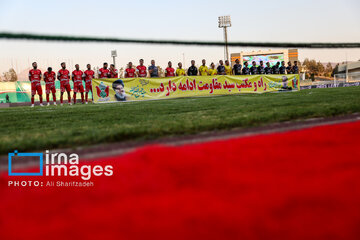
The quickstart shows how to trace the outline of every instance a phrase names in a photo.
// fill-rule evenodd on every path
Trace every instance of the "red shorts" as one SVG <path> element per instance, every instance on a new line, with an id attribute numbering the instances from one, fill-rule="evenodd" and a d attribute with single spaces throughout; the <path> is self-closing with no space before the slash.
<path id="1" fill-rule="evenodd" d="M 74 93 L 79 93 L 77 92 L 83 93 L 84 92 L 84 88 L 82 84 L 77 84 L 75 85 L 74 86 Z"/>
<path id="2" fill-rule="evenodd" d="M 60 86 L 60 90 L 62 93 L 66 91 L 66 92 L 70 92 L 71 90 L 70 84 L 68 83 L 61 83 Z"/>
<path id="3" fill-rule="evenodd" d="M 56 91 L 55 84 L 46 84 L 46 94 L 50 94 L 50 91 L 52 93 L 56 93 Z"/>
<path id="4" fill-rule="evenodd" d="M 42 89 L 41 84 L 37 84 L 36 86 L 35 84 L 31 86 L 31 95 L 36 95 L 36 91 L 38 94 L 38 95 L 42 95 Z"/>
<path id="5" fill-rule="evenodd" d="M 90 83 L 91 84 L 86 84 L 85 92 L 86 91 L 87 92 L 91 91 L 92 93 L 92 84 Z"/>

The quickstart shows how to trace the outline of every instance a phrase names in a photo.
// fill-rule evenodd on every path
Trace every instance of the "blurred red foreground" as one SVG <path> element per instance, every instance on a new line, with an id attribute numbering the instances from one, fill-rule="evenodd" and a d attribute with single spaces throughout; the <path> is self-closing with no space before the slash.
<path id="1" fill-rule="evenodd" d="M 82 238 L 101 239 L 277 239 L 360 239 L 360 122 L 353 123 L 325 126 L 291 132 L 257 136 L 176 147 L 154 146 L 146 147 L 122 156 L 99 159 L 89 164 L 114 165 L 114 173 L 112 177 L 92 177 L 95 186 L 87 188 L 29 187 L 8 187 L 8 180 L 57 180 L 72 181 L 81 179 L 72 177 L 53 178 L 49 177 L 9 177 L 6 173 L 2 173 L 0 179 L 0 239 L 78 239 Z"/>

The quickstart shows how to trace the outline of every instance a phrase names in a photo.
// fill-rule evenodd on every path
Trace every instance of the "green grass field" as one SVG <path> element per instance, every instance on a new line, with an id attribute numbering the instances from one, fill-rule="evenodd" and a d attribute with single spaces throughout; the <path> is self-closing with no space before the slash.
<path id="1" fill-rule="evenodd" d="M 207 131 L 222 130 L 258 126 L 276 122 L 310 118 L 332 116 L 360 112 L 360 87 L 348 87 L 342 88 L 305 90 L 298 92 L 278 93 L 271 93 L 256 95 L 249 94 L 226 96 L 178 99 L 158 101 L 134 102 L 114 104 L 92 104 L 88 105 L 39 107 L 32 108 L 24 107 L 0 109 L 1 116 L 0 127 L 0 154 L 5 154 L 16 149 L 22 151 L 32 151 L 59 148 L 65 148 L 102 143 L 144 139 L 155 139 L 163 136 L 191 134 Z"/>

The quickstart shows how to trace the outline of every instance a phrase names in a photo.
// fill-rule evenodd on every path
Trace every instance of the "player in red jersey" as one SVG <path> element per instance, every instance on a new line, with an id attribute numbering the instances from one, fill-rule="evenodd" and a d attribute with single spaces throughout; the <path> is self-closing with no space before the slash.
<path id="1" fill-rule="evenodd" d="M 42 89 L 40 79 L 41 81 L 41 70 L 37 69 L 37 63 L 35 62 L 32 63 L 33 68 L 29 72 L 29 79 L 31 83 L 31 103 L 32 103 L 31 107 L 34 107 L 34 96 L 36 95 L 36 91 L 38 93 L 40 102 L 40 106 L 43 106 L 42 101 Z"/>
<path id="2" fill-rule="evenodd" d="M 125 78 L 134 78 L 135 76 L 135 70 L 136 69 L 132 68 L 132 62 L 129 62 L 128 67 L 125 71 Z"/>
<path id="3" fill-rule="evenodd" d="M 142 59 L 139 60 L 140 66 L 139 64 L 136 68 L 136 72 L 138 77 L 146 77 L 147 75 L 147 70 L 146 66 L 142 65 L 144 64 L 144 60 Z"/>
<path id="4" fill-rule="evenodd" d="M 106 62 L 103 64 L 103 68 L 99 69 L 98 73 L 99 75 L 99 77 L 100 79 L 105 78 L 109 78 L 110 76 L 110 72 L 108 68 L 107 70 L 108 64 Z"/>
<path id="5" fill-rule="evenodd" d="M 170 60 L 168 63 L 168 66 L 165 70 L 165 77 L 171 77 L 175 76 L 175 70 L 176 69 L 172 68 L 172 64 Z"/>
<path id="6" fill-rule="evenodd" d="M 109 72 L 110 70 L 110 78 L 118 78 L 118 71 L 119 70 L 115 69 L 115 65 L 113 64 L 111 64 L 110 67 Z"/>
<path id="7" fill-rule="evenodd" d="M 70 96 L 71 89 L 69 79 L 70 81 L 70 72 L 66 69 L 66 65 L 65 62 L 62 62 L 61 65 L 62 68 L 58 71 L 57 78 L 60 82 L 60 87 L 61 93 L 60 97 L 61 107 L 63 104 L 63 95 L 65 91 L 67 92 L 68 96 L 68 101 L 69 105 L 72 105 L 71 100 L 71 94 Z"/>
<path id="8" fill-rule="evenodd" d="M 49 67 L 47 72 L 44 73 L 44 80 L 46 84 L 46 97 L 48 107 L 50 104 L 49 97 L 51 91 L 53 98 L 53 104 L 56 105 L 56 90 L 55 85 L 56 73 L 51 69 L 53 68 Z"/>
<path id="9" fill-rule="evenodd" d="M 89 64 L 87 64 L 87 69 L 88 70 L 84 71 L 83 78 L 85 82 L 85 103 L 88 104 L 88 94 L 90 90 L 92 92 L 90 93 L 94 93 L 92 91 L 92 79 L 94 78 L 94 74 L 95 74 L 93 70 L 91 70 L 91 65 Z"/>
<path id="10" fill-rule="evenodd" d="M 74 91 L 73 100 L 75 105 L 76 103 L 76 93 L 80 92 L 81 96 L 82 104 L 84 104 L 84 93 L 83 80 L 83 76 L 84 72 L 79 69 L 79 64 L 77 64 L 75 65 L 75 69 L 72 73 L 72 78 L 74 85 Z"/>

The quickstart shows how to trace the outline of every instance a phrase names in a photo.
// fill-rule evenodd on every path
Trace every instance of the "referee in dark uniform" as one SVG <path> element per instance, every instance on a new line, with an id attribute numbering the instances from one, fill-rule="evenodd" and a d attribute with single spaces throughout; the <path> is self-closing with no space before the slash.
<path id="1" fill-rule="evenodd" d="M 189 76 L 197 76 L 198 74 L 198 70 L 196 66 L 195 65 L 195 61 L 193 60 L 191 61 L 191 65 L 188 69 L 187 74 Z"/>

